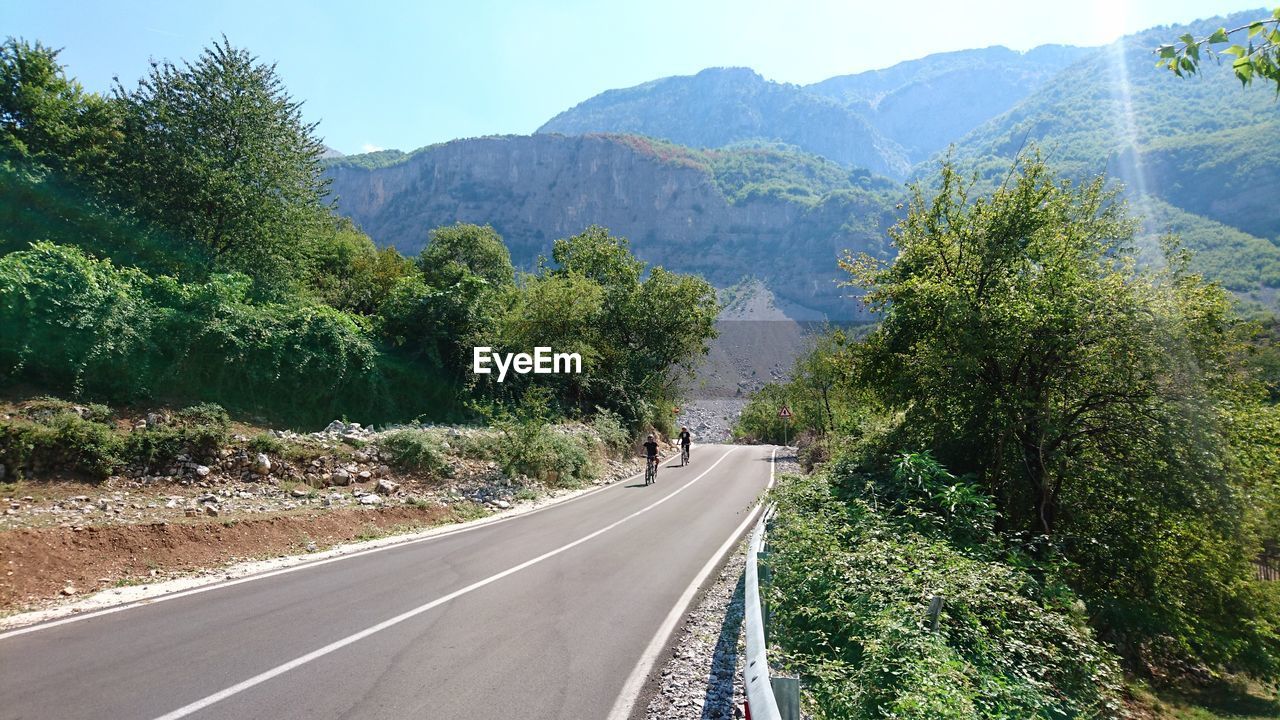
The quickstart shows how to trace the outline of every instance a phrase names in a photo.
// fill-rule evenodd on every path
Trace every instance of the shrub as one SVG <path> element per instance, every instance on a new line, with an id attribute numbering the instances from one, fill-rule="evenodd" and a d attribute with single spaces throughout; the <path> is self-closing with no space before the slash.
<path id="1" fill-rule="evenodd" d="M 219 404 L 201 403 L 176 412 L 168 423 L 128 434 L 124 441 L 129 460 L 148 467 L 172 462 L 182 455 L 198 459 L 210 458 L 222 446 L 229 442 L 230 420 L 225 410 Z"/>
<path id="2" fill-rule="evenodd" d="M 444 451 L 438 438 L 427 431 L 406 429 L 383 434 L 378 441 L 379 447 L 385 452 L 389 453 L 391 463 L 401 469 L 413 471 L 421 471 L 435 474 L 443 472 L 447 467 Z"/>
<path id="3" fill-rule="evenodd" d="M 779 508 L 770 536 L 772 585 L 767 589 L 773 621 L 773 639 L 783 650 L 782 663 L 802 675 L 820 718 L 1054 718 L 1123 716 L 1117 662 L 1093 637 L 1070 592 L 1008 564 L 972 557 L 955 549 L 945 538 L 921 534 L 907 522 L 879 512 L 871 500 L 839 500 L 825 472 L 807 478 L 785 477 L 774 494 Z M 926 610 L 934 593 L 945 598 L 938 632 L 928 631 Z"/>
<path id="4" fill-rule="evenodd" d="M 606 409 L 596 407 L 596 413 L 591 421 L 591 426 L 607 449 L 615 454 L 624 454 L 630 451 L 632 437 L 623 425 L 619 415 Z"/>
<path id="5" fill-rule="evenodd" d="M 12 421 L 0 424 L 0 448 L 7 464 L 16 474 L 24 474 L 30 468 L 63 469 L 101 479 L 117 471 L 124 463 L 125 450 L 119 436 L 104 424 L 85 419 L 73 412 L 59 412 L 38 422 Z"/>
<path id="6" fill-rule="evenodd" d="M 248 449 L 254 452 L 278 456 L 282 455 L 286 451 L 286 447 L 285 443 L 268 433 L 259 433 L 250 438 L 247 443 Z"/>

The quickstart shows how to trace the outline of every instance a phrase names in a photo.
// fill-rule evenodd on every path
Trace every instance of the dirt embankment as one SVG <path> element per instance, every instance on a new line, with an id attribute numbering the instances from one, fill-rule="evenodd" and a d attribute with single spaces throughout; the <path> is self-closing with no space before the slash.
<path id="1" fill-rule="evenodd" d="M 73 528 L 55 527 L 0 532 L 0 613 L 22 610 L 50 597 L 80 595 L 116 586 L 160 580 L 240 561 L 320 550 L 337 544 L 461 520 L 453 509 L 442 507 L 426 508 L 400 507 L 396 508 L 317 511 L 238 521 L 205 521 Z"/>

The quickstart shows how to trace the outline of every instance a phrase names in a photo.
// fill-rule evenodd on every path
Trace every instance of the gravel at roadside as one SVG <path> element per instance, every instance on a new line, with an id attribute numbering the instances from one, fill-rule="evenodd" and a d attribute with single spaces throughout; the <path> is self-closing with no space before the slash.
<path id="1" fill-rule="evenodd" d="M 742 619 L 743 615 L 743 569 L 745 565 L 745 541 L 735 550 L 698 606 L 692 610 L 679 630 L 673 654 L 661 671 L 661 686 L 649 702 L 646 714 L 647 720 L 681 720 L 699 718 L 733 718 L 742 716 L 734 710 L 742 706 L 743 699 L 738 666 L 743 655 Z"/>
<path id="2" fill-rule="evenodd" d="M 678 632 L 672 656 L 660 672 L 661 684 L 647 706 L 645 720 L 706 720 L 741 717 L 744 700 L 741 663 L 745 653 L 742 629 L 744 606 L 744 575 L 746 542 L 746 538 L 736 548 L 697 607 L 691 611 Z M 779 449 L 776 470 L 777 475 L 800 473 L 801 469 L 790 450 Z"/>

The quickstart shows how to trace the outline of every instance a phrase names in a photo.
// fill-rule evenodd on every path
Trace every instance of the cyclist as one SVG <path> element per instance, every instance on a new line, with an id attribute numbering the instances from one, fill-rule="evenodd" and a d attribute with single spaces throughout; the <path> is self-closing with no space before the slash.
<path id="1" fill-rule="evenodd" d="M 682 426 L 678 438 L 678 442 L 681 447 L 682 455 L 682 466 L 688 465 L 689 461 L 691 442 L 691 435 L 686 426 Z"/>
<path id="2" fill-rule="evenodd" d="M 645 449 L 647 461 L 646 476 L 646 480 L 651 475 L 655 483 L 658 463 L 658 445 L 654 433 L 649 433 L 646 441 L 643 445 Z"/>

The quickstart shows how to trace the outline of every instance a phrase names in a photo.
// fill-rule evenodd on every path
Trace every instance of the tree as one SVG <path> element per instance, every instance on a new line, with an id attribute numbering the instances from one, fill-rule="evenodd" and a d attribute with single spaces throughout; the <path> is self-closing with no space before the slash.
<path id="1" fill-rule="evenodd" d="M 511 287 L 514 283 L 514 271 L 509 252 L 500 235 L 490 225 L 480 226 L 458 222 L 452 226 L 438 228 L 431 231 L 428 244 L 421 253 L 418 263 L 424 278 L 430 285 L 443 288 L 457 284 L 468 276 L 473 276 L 496 288 Z"/>
<path id="2" fill-rule="evenodd" d="M 633 428 L 656 419 L 656 408 L 673 399 L 678 374 L 690 371 L 692 364 L 707 351 L 706 342 L 715 336 L 714 322 L 719 310 L 714 288 L 700 278 L 670 272 L 660 267 L 653 267 L 642 281 L 647 265 L 630 253 L 628 240 L 610 235 L 606 228 L 591 226 L 578 235 L 554 242 L 552 256 L 556 266 L 549 274 L 561 277 L 580 276 L 599 285 L 604 291 L 603 311 L 599 317 L 596 375 L 591 394 L 580 399 L 584 411 L 598 406 L 616 410 Z"/>
<path id="3" fill-rule="evenodd" d="M 37 42 L 33 44 L 10 37 L 0 47 L 0 155 L 16 160 L 39 163 L 62 173 L 79 176 L 97 176 L 119 149 L 121 134 L 118 107 L 106 98 L 84 91 L 79 83 L 67 77 L 57 59 L 59 52 Z"/>
<path id="4" fill-rule="evenodd" d="M 1263 18 L 1233 29 L 1220 28 L 1208 37 L 1197 39 L 1189 33 L 1179 38 L 1179 43 L 1163 45 L 1156 50 L 1160 57 L 1156 67 L 1166 67 L 1179 77 L 1199 73 L 1202 49 L 1206 57 L 1216 57 L 1217 52 L 1213 46 L 1227 44 L 1233 35 L 1246 34 L 1247 46 L 1233 44 L 1219 52 L 1233 57 L 1232 70 L 1245 87 L 1256 79 L 1276 84 L 1277 96 L 1280 96 L 1280 6 L 1273 11 L 1271 18 Z"/>
<path id="5" fill-rule="evenodd" d="M 1187 271 L 1187 254 L 1168 241 L 1163 269 L 1139 272 L 1128 248 L 1135 228 L 1100 177 L 1079 187 L 1055 176 L 1036 155 L 1022 160 L 1014 177 L 988 197 L 970 199 L 968 183 L 947 163 L 935 198 L 914 187 L 907 217 L 891 231 L 900 256 L 890 265 L 865 256 L 841 262 L 884 318 L 860 351 L 856 368 L 862 385 L 905 415 L 893 440 L 905 452 L 928 451 L 958 475 L 972 474 L 997 505 L 1001 535 L 1042 562 L 1065 557 L 1065 576 L 1087 599 L 1094 621 L 1136 666 L 1163 665 L 1188 657 L 1213 665 L 1272 675 L 1280 662 L 1280 638 L 1271 622 L 1277 602 L 1254 584 L 1249 560 L 1257 554 L 1259 510 L 1245 499 L 1262 496 L 1277 470 L 1274 451 L 1258 452 L 1260 389 L 1241 368 L 1244 336 L 1226 291 Z"/>
<path id="6" fill-rule="evenodd" d="M 309 237 L 328 217 L 323 202 L 327 187 L 319 163 L 322 147 L 313 134 L 315 125 L 302 122 L 299 102 L 291 100 L 273 66 L 260 63 L 246 50 L 234 48 L 225 37 L 203 51 L 194 63 L 153 62 L 150 72 L 131 91 L 117 82 L 116 96 L 123 106 L 125 143 L 116 178 L 122 201 L 133 203 L 144 217 L 168 231 L 175 241 L 193 243 L 220 269 L 239 270 L 253 276 L 261 288 L 277 289 L 297 282 L 296 267 L 304 262 Z"/>
<path id="7" fill-rule="evenodd" d="M 333 307 L 367 316 L 375 314 L 401 279 L 419 271 L 412 260 L 404 257 L 393 247 L 378 249 L 369 237 L 355 228 L 348 218 L 335 218 L 331 225 L 318 231 L 311 245 L 309 262 L 310 268 L 309 288 L 323 301 Z"/>

